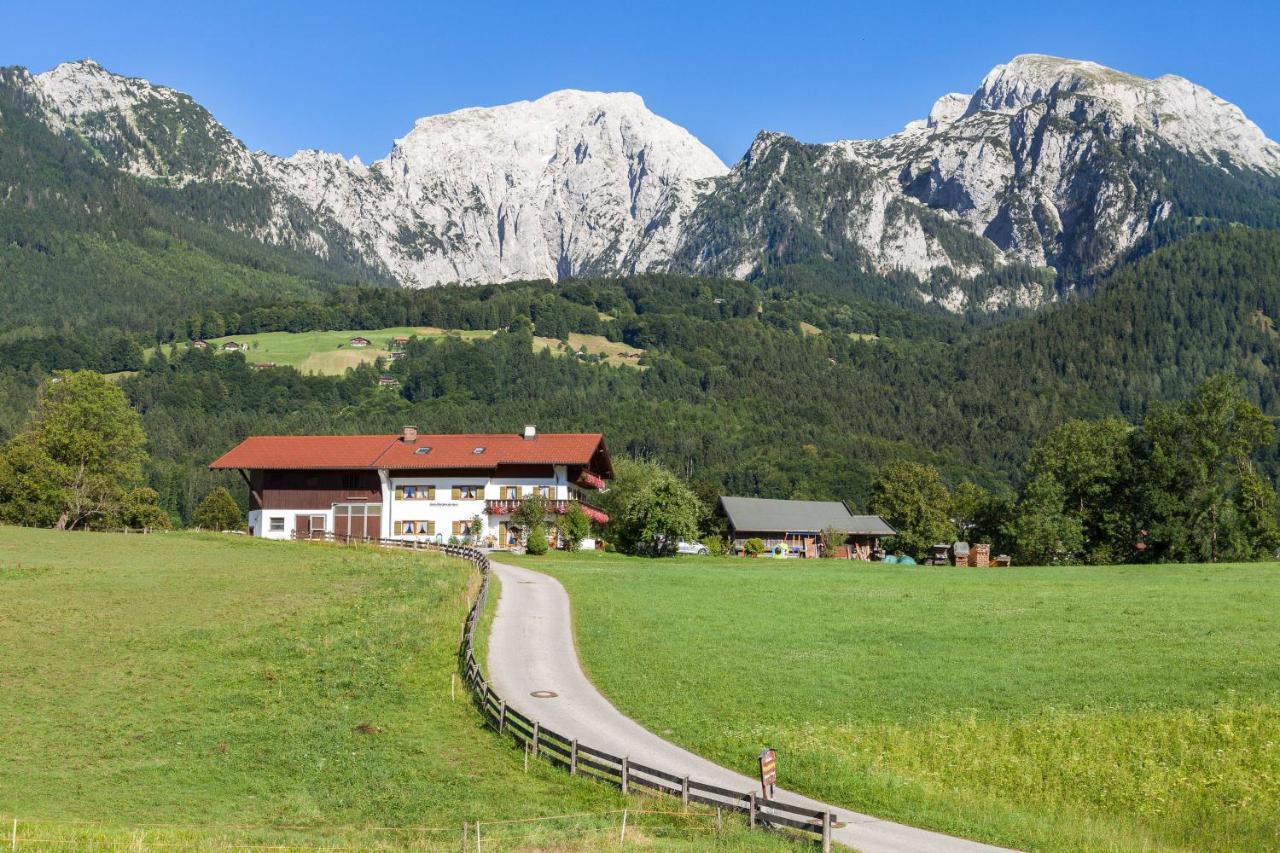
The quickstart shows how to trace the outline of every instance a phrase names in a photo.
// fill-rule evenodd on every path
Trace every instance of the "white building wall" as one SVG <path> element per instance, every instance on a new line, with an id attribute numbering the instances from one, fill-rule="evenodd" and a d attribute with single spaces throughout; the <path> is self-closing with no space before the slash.
<path id="1" fill-rule="evenodd" d="M 453 522 L 467 522 L 479 515 L 485 524 L 482 535 L 497 538 L 500 522 L 508 520 L 509 516 L 487 516 L 485 500 L 502 500 L 504 487 L 518 487 L 520 499 L 535 494 L 539 489 L 548 488 L 550 500 L 568 500 L 578 498 L 577 490 L 568 484 L 566 466 L 555 466 L 552 475 L 539 477 L 435 476 L 428 474 L 421 476 L 390 477 L 385 470 L 379 472 L 382 489 L 381 537 L 427 541 L 431 539 L 446 543 L 453 536 Z M 332 509 L 274 509 L 249 511 L 248 522 L 257 537 L 284 540 L 294 539 L 298 516 L 325 516 L 325 531 L 334 531 Z M 435 521 L 435 536 L 405 535 L 397 532 L 401 521 Z M 435 499 L 395 499 L 396 490 L 406 486 L 435 487 Z M 451 490 L 457 486 L 477 486 L 477 499 L 455 499 Z M 271 519 L 282 519 L 283 530 L 271 530 Z"/>
<path id="2" fill-rule="evenodd" d="M 540 488 L 549 488 L 549 500 L 566 500 L 571 498 L 566 466 L 556 466 L 549 476 L 534 477 L 442 476 L 425 475 L 388 478 L 384 487 L 388 503 L 383 515 L 388 537 L 418 540 L 432 539 L 447 543 L 453 535 L 453 522 L 469 522 L 474 516 L 480 516 L 484 523 L 484 532 L 480 535 L 497 537 L 501 521 L 507 520 L 508 516 L 487 516 L 485 500 L 502 500 L 504 487 L 519 487 L 521 498 L 532 495 Z M 407 535 L 396 532 L 403 521 L 435 521 L 435 536 Z M 416 498 L 395 499 L 396 491 L 407 486 L 435 487 L 435 500 Z M 477 498 L 473 500 L 452 498 L 452 489 L 457 486 L 477 486 Z"/>
<path id="3" fill-rule="evenodd" d="M 273 509 L 249 511 L 248 524 L 253 530 L 255 536 L 268 539 L 287 540 L 295 538 L 295 534 L 298 516 L 308 517 L 317 516 L 324 516 L 324 531 L 333 532 L 333 510 L 315 509 Z M 272 519 L 281 519 L 283 523 L 283 530 L 272 530 Z"/>

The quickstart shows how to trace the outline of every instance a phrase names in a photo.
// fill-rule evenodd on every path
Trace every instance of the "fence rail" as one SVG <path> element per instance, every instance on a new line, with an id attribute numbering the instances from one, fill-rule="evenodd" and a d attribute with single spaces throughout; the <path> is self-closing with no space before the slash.
<path id="1" fill-rule="evenodd" d="M 617 756 L 554 732 L 510 707 L 486 680 L 474 654 L 474 636 L 478 622 L 485 610 L 489 588 L 490 564 L 486 553 L 468 546 L 424 546 L 471 562 L 481 573 L 480 587 L 464 622 L 459 652 L 461 674 L 477 706 L 488 723 L 499 733 L 510 737 L 536 757 L 542 757 L 566 769 L 573 775 L 584 775 L 618 786 L 625 795 L 635 786 L 680 798 L 683 805 L 696 802 L 744 814 L 750 826 L 775 829 L 787 828 L 807 835 L 820 842 L 824 853 L 829 853 L 834 815 L 829 811 L 812 809 L 764 798 L 753 792 L 740 792 L 701 782 L 689 777 L 631 762 L 627 756 Z M 395 541 L 397 546 L 425 547 L 419 544 Z"/>

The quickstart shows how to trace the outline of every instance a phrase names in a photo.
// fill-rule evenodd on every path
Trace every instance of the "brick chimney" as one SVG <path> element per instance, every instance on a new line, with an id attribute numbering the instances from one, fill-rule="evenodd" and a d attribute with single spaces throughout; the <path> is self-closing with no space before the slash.
<path id="1" fill-rule="evenodd" d="M 401 439 L 405 443 L 414 443 L 417 441 L 418 431 L 415 426 L 404 426 Z"/>
<path id="2" fill-rule="evenodd" d="M 523 438 L 526 440 L 530 440 L 535 439 L 537 435 L 536 426 L 531 424 L 524 426 Z"/>

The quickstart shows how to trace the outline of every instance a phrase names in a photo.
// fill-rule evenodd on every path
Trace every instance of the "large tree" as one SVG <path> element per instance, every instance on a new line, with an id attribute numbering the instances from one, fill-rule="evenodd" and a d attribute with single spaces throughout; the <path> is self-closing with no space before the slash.
<path id="1" fill-rule="evenodd" d="M 896 548 L 910 555 L 919 556 L 932 545 L 949 541 L 955 532 L 951 518 L 951 496 L 938 471 L 930 465 L 906 461 L 895 461 L 886 465 L 872 483 L 869 504 L 870 511 L 883 517 L 898 532 L 893 541 Z"/>
<path id="2" fill-rule="evenodd" d="M 1028 480 L 1033 481 L 1039 477 L 1050 477 L 1060 488 L 1063 501 L 1061 512 L 1078 523 L 1081 538 L 1081 549 L 1089 562 L 1104 563 L 1128 556 L 1134 541 L 1125 495 L 1129 474 L 1130 449 L 1129 445 L 1130 425 L 1117 417 L 1098 420 L 1071 419 L 1053 430 L 1035 446 L 1027 465 Z M 1047 495 L 1042 488 L 1039 500 Z"/>
<path id="3" fill-rule="evenodd" d="M 620 459 L 615 462 L 615 478 L 606 496 L 605 506 L 610 515 L 608 532 L 620 549 L 628 553 L 655 555 L 673 554 L 679 540 L 695 538 L 702 509 L 699 499 L 688 486 L 667 469 L 655 463 Z"/>
<path id="4" fill-rule="evenodd" d="M 1138 429 L 1134 444 L 1133 510 L 1137 521 L 1146 530 L 1147 554 L 1152 559 L 1175 561 L 1253 559 L 1270 554 L 1280 543 L 1275 520 L 1276 500 L 1273 486 L 1255 471 L 1252 455 L 1275 442 L 1275 427 L 1259 408 L 1243 396 L 1239 382 L 1221 374 L 1205 381 L 1190 399 L 1178 405 L 1155 405 Z"/>
<path id="5" fill-rule="evenodd" d="M 155 505 L 155 493 L 143 489 L 146 437 L 139 417 L 118 387 L 92 371 L 59 372 L 41 389 L 33 418 L 27 426 L 0 450 L 0 517 L 10 522 L 67 529 L 123 525 L 142 518 L 158 523 L 161 516 L 148 508 Z"/>

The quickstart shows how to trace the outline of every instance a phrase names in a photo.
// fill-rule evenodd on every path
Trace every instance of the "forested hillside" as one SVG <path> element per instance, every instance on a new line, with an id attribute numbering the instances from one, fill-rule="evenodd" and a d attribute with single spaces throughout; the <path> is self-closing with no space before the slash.
<path id="1" fill-rule="evenodd" d="M 106 327 L 152 332 L 157 318 L 170 317 L 223 296 L 313 296 L 344 283 L 379 280 L 377 273 L 334 251 L 327 262 L 313 255 L 267 245 L 223 227 L 226 223 L 252 221 L 255 211 L 270 203 L 253 189 L 237 183 L 179 188 L 137 178 L 112 168 L 81 137 L 55 134 L 37 118 L 32 94 L 18 84 L 21 70 L 0 68 L 0 276 L 7 308 L 0 315 L 0 334 L 17 329 L 81 327 L 91 330 Z"/>
<path id="2" fill-rule="evenodd" d="M 660 276 L 407 291 L 345 288 L 320 301 L 263 303 L 234 315 L 232 302 L 168 324 L 162 335 L 183 340 L 211 321 L 234 331 L 419 325 L 502 330 L 489 340 L 419 340 L 399 363 L 362 367 L 341 378 L 305 377 L 288 368 L 253 370 L 240 355 L 188 350 L 184 341 L 160 346 L 159 356 L 143 366 L 139 339 L 121 339 L 140 374 L 121 383 L 143 416 L 152 446 L 152 479 L 167 508 L 186 518 L 213 478 L 202 466 L 248 433 L 394 431 L 407 422 L 426 430 L 515 430 L 529 420 L 548 430 L 603 430 L 615 454 L 657 459 L 689 478 L 701 492 L 845 498 L 862 504 L 873 472 L 890 460 L 908 458 L 934 463 L 954 482 L 967 477 L 996 488 L 1015 485 L 1032 443 L 1069 417 L 1117 415 L 1136 421 L 1153 401 L 1183 398 L 1207 375 L 1224 370 L 1245 380 L 1247 392 L 1271 416 L 1280 412 L 1276 367 L 1280 351 L 1280 234 L 1234 227 L 1194 237 L 1158 250 L 1105 280 L 1094 297 L 1075 299 L 1028 318 L 991 326 L 927 317 L 881 304 L 756 286 L 745 282 Z M 38 376 L 57 367 L 114 368 L 112 348 L 68 331 L 62 347 L 31 339 L 0 345 L 6 435 L 18 428 Z M 560 339 L 573 332 L 598 333 L 646 351 L 638 365 L 611 367 L 592 354 L 566 357 L 535 351 L 530 335 Z M 402 380 L 398 390 L 376 387 L 380 368 Z M 1263 469 L 1276 475 L 1276 454 L 1269 451 Z"/>

